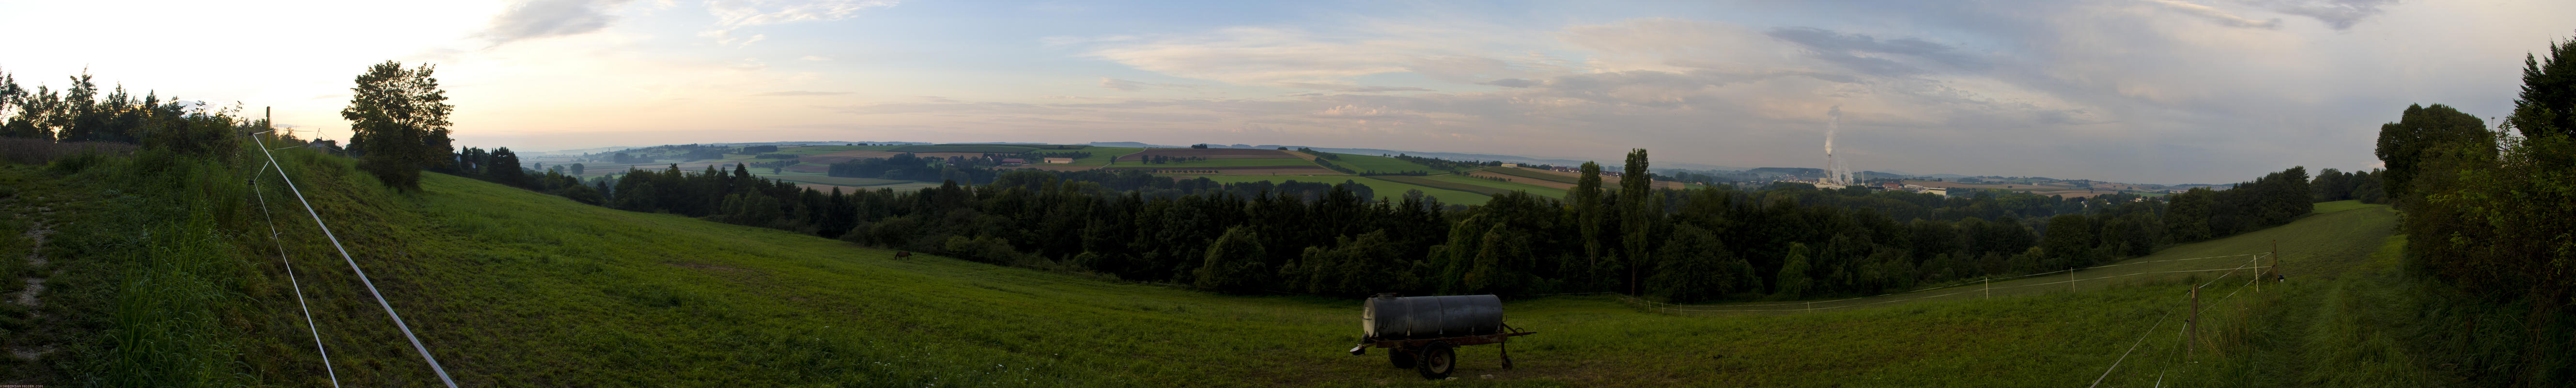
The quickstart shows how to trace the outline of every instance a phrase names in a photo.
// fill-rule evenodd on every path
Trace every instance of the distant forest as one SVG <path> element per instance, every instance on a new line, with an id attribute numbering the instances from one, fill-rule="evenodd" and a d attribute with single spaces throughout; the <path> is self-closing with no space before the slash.
<path id="1" fill-rule="evenodd" d="M 1723 186 L 1684 190 L 1602 186 L 1598 165 L 1587 165 L 1580 184 L 1566 200 L 1509 192 L 1482 206 L 1452 206 L 1418 192 L 1376 193 L 1354 182 L 1219 183 L 1204 179 L 1178 180 L 1136 172 L 946 169 L 909 155 L 835 163 L 837 176 L 993 175 L 985 185 L 957 182 L 916 190 L 817 191 L 751 175 L 747 167 L 638 170 L 581 185 L 555 174 L 459 168 L 455 173 L 537 189 L 620 209 L 680 214 L 723 222 L 782 229 L 886 248 L 939 253 L 978 261 L 1100 274 L 1126 280 L 1184 284 L 1227 293 L 1287 293 L 1346 296 L 1391 292 L 1406 294 L 1624 292 L 1683 302 L 1861 295 L 1993 275 L 2022 274 L 2101 264 L 2152 252 L 2162 246 L 2216 238 L 2286 223 L 2318 201 L 2383 198 L 2378 173 L 2325 170 L 2313 178 L 2298 166 L 2220 191 L 2197 189 L 2157 199 L 2126 194 L 2070 199 L 1994 190 L 1958 197 L 1853 188 L 1828 191 L 1790 182 L 1747 191 Z M 1629 170 L 1646 171 L 1646 153 L 1633 152 Z"/>

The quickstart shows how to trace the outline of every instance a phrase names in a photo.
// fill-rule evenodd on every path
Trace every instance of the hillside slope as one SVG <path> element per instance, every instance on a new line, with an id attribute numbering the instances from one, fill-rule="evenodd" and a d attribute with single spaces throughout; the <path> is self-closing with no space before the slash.
<path id="1" fill-rule="evenodd" d="M 2178 292 L 2200 278 L 2149 281 L 2082 292 L 1950 301 L 1810 314 L 1743 317 L 1678 316 L 1645 312 L 1600 295 L 1512 300 L 1513 325 L 1542 332 L 1510 347 L 1518 370 L 1499 370 L 1494 345 L 1461 349 L 1460 382 L 1427 382 L 1387 366 L 1382 351 L 1356 358 L 1343 353 L 1356 338 L 1357 301 L 1302 297 L 1233 297 L 1049 271 L 994 266 L 926 255 L 898 258 L 891 252 L 774 230 L 601 208 L 473 180 L 429 173 L 421 193 L 390 193 L 337 158 L 290 153 L 285 164 L 335 234 L 461 386 L 1218 386 L 1492 385 L 1663 386 L 1678 385 L 1859 385 L 2064 386 L 2093 381 L 2115 362 L 2142 363 L 2121 352 L 2144 332 L 2172 330 L 2161 317 L 2182 308 Z M 221 322 L 189 343 L 229 345 L 196 350 L 200 360 L 131 357 L 146 366 L 193 361 L 200 380 L 157 385 L 328 385 L 265 229 L 273 216 L 343 384 L 354 386 L 431 386 L 437 382 L 293 199 L 268 178 L 265 189 L 232 188 L 194 216 L 225 232 L 222 246 L 191 251 L 244 270 L 208 283 L 231 303 L 214 306 Z M 2386 229 L 2385 209 L 2366 217 L 2311 217 L 2273 231 L 2294 234 Z M 245 163 L 187 185 L 208 190 L 237 185 L 256 171 Z M 2120 368 L 2110 381 L 2148 384 L 2159 375 Z M 124 378 L 103 367 L 66 371 L 112 383 Z M 75 363 L 164 350 L 139 348 L 74 359 Z M 2224 384 L 2223 376 L 2208 372 L 2182 380 Z M 2318 250 L 2321 261 L 2349 255 L 2349 250 Z M 92 196 L 113 196 L 113 188 L 80 186 Z M 97 171 L 52 179 L 111 178 Z M 2363 255 L 2379 240 L 2360 239 Z"/>

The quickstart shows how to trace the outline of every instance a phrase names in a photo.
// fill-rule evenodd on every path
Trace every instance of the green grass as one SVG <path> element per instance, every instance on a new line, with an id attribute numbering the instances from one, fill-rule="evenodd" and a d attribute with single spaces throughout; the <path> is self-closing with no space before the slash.
<path id="1" fill-rule="evenodd" d="M 1517 370 L 1500 370 L 1493 345 L 1461 348 L 1460 380 L 1431 382 L 1385 366 L 1384 350 L 1350 357 L 1358 301 L 1291 296 L 1239 297 L 923 255 L 895 260 L 890 252 L 786 232 L 607 209 L 468 179 L 428 173 L 422 193 L 390 193 L 340 159 L 289 151 L 287 169 L 375 283 L 465 386 L 1954 386 L 2087 386 L 2117 362 L 2105 386 L 2152 386 L 2161 373 L 2184 386 L 2428 385 L 2391 334 L 2373 331 L 2401 317 L 2371 303 L 2404 296 L 2407 290 L 2370 288 L 2386 270 L 2384 244 L 2394 214 L 2379 206 L 2308 216 L 2290 225 L 2167 250 L 2147 259 L 2266 250 L 2279 239 L 2291 281 L 2256 294 L 2231 280 L 2215 286 L 2203 312 L 2198 364 L 2175 362 L 2183 289 L 2208 277 L 2134 278 L 2066 290 L 1980 299 L 1940 299 L 1806 314 L 1706 316 L 1647 312 L 1599 295 L 1516 298 L 1508 306 L 1513 325 L 1538 332 L 1510 345 Z M 278 191 L 252 192 L 238 184 L 247 169 L 179 166 L 179 173 L 145 174 L 133 163 L 64 177 L 14 170 L 0 174 L 64 183 L 35 186 L 89 201 L 64 249 L 103 256 L 76 273 L 98 286 L 64 288 L 69 302 L 90 294 L 102 319 L 92 347 L 64 352 L 65 375 L 99 378 L 99 385 L 324 385 L 315 357 L 275 260 L 254 198 L 293 201 Z M 423 386 L 434 380 L 311 223 L 291 208 L 274 210 L 344 385 Z M 1409 186 L 1367 177 L 1317 176 L 1313 181 L 1363 181 L 1389 197 Z"/>
<path id="2" fill-rule="evenodd" d="M 1346 154 L 1332 153 L 1340 159 L 1330 161 L 1361 172 L 1374 171 L 1384 173 L 1392 173 L 1410 171 L 1420 171 L 1428 173 L 1446 172 L 1431 167 L 1390 157 L 1368 155 Z"/>
<path id="3" fill-rule="evenodd" d="M 1579 178 L 1575 176 L 1563 175 L 1550 172 L 1544 172 L 1519 168 L 1499 167 L 1497 168 L 1486 168 L 1479 171 L 1484 171 L 1513 176 L 1572 184 L 1578 183 Z"/>
<path id="4" fill-rule="evenodd" d="M 1258 158 L 1254 159 L 1210 159 L 1152 164 L 1140 162 L 1123 163 L 1116 166 L 1122 168 L 1154 168 L 1177 169 L 1208 167 L 1256 167 L 1279 166 L 1309 166 L 1319 169 L 1323 168 L 1301 158 Z"/>
<path id="5" fill-rule="evenodd" d="M 2375 205 L 2363 203 L 2357 200 L 2345 200 L 2341 201 L 2323 202 L 2314 204 L 2314 213 L 2330 213 L 2370 207 L 2379 205 Z"/>

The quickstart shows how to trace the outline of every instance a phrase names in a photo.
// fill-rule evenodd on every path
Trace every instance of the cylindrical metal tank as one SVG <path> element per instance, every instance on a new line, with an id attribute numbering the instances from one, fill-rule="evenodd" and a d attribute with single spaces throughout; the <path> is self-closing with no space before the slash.
<path id="1" fill-rule="evenodd" d="M 1366 300 L 1362 320 L 1363 329 L 1368 338 L 1383 340 L 1434 338 L 1492 334 L 1500 332 L 1503 319 L 1503 307 L 1497 295 L 1463 295 L 1456 296 L 1393 297 L 1389 296 L 1373 297 Z"/>

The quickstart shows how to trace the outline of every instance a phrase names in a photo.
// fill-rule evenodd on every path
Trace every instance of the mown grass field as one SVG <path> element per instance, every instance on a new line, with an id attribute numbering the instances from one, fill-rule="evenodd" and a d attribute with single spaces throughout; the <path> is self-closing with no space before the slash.
<path id="1" fill-rule="evenodd" d="M 422 193 L 391 193 L 340 159 L 293 152 L 284 160 L 303 192 L 461 386 L 2039 386 L 2172 384 L 2190 386 L 2419 386 L 2436 381 L 2378 330 L 2398 315 L 2372 302 L 2402 299 L 2406 290 L 2379 284 L 2388 266 L 2385 207 L 2365 207 L 2307 217 L 2290 225 L 2216 241 L 2174 247 L 2158 255 L 2245 251 L 2279 238 L 2291 280 L 2255 293 L 2230 283 L 2208 291 L 2246 293 L 2207 301 L 2195 364 L 2178 362 L 2180 291 L 2207 278 L 2145 279 L 2069 292 L 1916 302 L 1807 314 L 1739 316 L 1670 315 L 1644 311 L 1602 294 L 1512 299 L 1507 307 L 1513 325 L 1540 332 L 1510 345 L 1518 369 L 1500 370 L 1495 345 L 1462 348 L 1458 381 L 1430 381 L 1385 366 L 1384 351 L 1350 357 L 1360 301 L 1297 296 L 1240 297 L 921 255 L 896 260 L 891 252 L 786 232 L 600 208 L 478 181 L 428 173 Z M 327 386 L 262 221 L 274 216 L 344 386 L 431 386 L 437 383 L 312 224 L 293 208 L 262 210 L 251 202 L 294 203 L 274 185 L 255 191 L 241 185 L 253 164 L 183 169 L 198 179 L 139 181 L 129 164 L 60 175 L 18 167 L 0 176 L 51 183 L 45 194 L 85 203 L 82 223 L 63 232 L 71 253 L 115 253 L 84 262 L 124 271 L 72 271 L 134 292 L 81 300 L 102 287 L 72 288 L 60 302 L 100 304 L 105 345 L 55 355 L 68 372 L 49 384 Z M 120 216 L 120 203 L 147 204 L 134 190 L 192 192 L 191 211 Z"/>
<path id="2" fill-rule="evenodd" d="M 1434 181 L 1473 185 L 1509 191 L 1525 191 L 1538 196 L 1563 199 L 1567 194 L 1568 190 L 1547 187 L 1513 182 L 1504 182 L 1457 174 L 1444 174 L 1420 177 Z"/>

